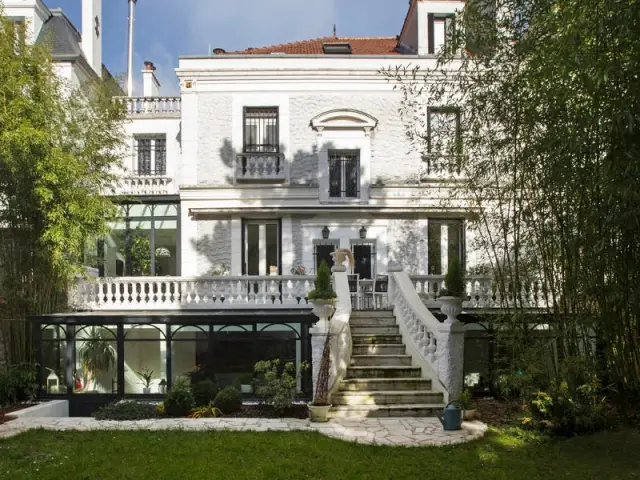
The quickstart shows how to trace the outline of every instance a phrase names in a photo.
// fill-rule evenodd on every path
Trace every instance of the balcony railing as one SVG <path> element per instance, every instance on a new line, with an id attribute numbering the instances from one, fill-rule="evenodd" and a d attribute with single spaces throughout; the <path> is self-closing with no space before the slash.
<path id="1" fill-rule="evenodd" d="M 125 105 L 126 111 L 128 116 L 133 117 L 166 118 L 180 118 L 181 112 L 181 97 L 116 97 L 116 101 L 122 101 Z"/>
<path id="2" fill-rule="evenodd" d="M 506 292 L 501 292 L 491 277 L 484 275 L 470 275 L 465 277 L 466 291 L 466 298 L 463 303 L 463 308 L 498 308 L 513 304 L 514 298 L 518 298 L 522 306 L 532 308 L 544 308 L 548 301 L 539 284 L 533 283 L 529 285 L 524 285 L 517 294 L 512 287 L 506 287 Z M 445 286 L 444 275 L 409 275 L 418 294 L 426 305 L 436 307 L 438 294 Z"/>
<path id="3" fill-rule="evenodd" d="M 217 277 L 186 278 L 182 277 L 123 277 L 80 280 L 71 292 L 70 303 L 77 310 L 186 310 L 240 308 L 254 308 L 311 307 L 304 298 L 314 287 L 314 276 L 221 276 Z"/>
<path id="4" fill-rule="evenodd" d="M 235 177 L 237 181 L 286 181 L 284 155 L 281 153 L 242 153 L 237 155 L 236 160 L 236 170 Z"/>
<path id="5" fill-rule="evenodd" d="M 119 185 L 112 191 L 116 195 L 164 195 L 173 193 L 171 183 L 173 179 L 165 174 L 127 174 L 119 179 Z"/>

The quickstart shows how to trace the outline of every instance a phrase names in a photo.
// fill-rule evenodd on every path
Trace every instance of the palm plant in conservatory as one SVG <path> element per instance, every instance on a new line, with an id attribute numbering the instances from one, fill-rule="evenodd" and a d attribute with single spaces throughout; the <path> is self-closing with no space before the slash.
<path id="1" fill-rule="evenodd" d="M 107 372 L 115 366 L 116 362 L 116 353 L 112 345 L 113 339 L 113 335 L 107 328 L 92 326 L 87 333 L 87 338 L 82 339 L 82 342 L 78 349 L 78 355 L 81 362 L 86 382 L 86 390 L 97 390 L 97 382 L 100 374 Z"/>

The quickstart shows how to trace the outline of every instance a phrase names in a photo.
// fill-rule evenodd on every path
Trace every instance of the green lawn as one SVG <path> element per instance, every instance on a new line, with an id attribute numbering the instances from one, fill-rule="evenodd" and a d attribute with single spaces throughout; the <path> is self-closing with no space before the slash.
<path id="1" fill-rule="evenodd" d="M 295 432 L 222 432 L 200 433 L 176 432 L 56 432 L 32 431 L 0 442 L 0 479 L 101 479 L 189 479 L 427 479 L 441 480 L 520 479 L 532 480 L 563 479 L 640 479 L 640 431 L 624 430 L 571 439 L 542 442 L 522 439 L 512 434 L 493 432 L 480 441 L 456 447 L 438 448 L 399 448 L 361 445 L 330 439 L 317 433 Z"/>

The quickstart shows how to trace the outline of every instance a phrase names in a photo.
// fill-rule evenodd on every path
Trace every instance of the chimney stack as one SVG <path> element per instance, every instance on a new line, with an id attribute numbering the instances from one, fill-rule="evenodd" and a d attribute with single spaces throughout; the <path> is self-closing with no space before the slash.
<path id="1" fill-rule="evenodd" d="M 138 0 L 128 0 L 129 4 L 129 14 L 128 37 L 128 57 L 127 80 L 127 94 L 129 97 L 133 96 L 133 57 L 134 23 L 134 19 L 135 5 Z"/>
<path id="2" fill-rule="evenodd" d="M 155 74 L 156 68 L 153 63 L 149 61 L 144 61 L 145 67 L 142 72 L 143 76 L 143 93 L 144 97 L 155 97 L 159 96 L 159 90 L 160 84 Z"/>
<path id="3" fill-rule="evenodd" d="M 102 77 L 102 0 L 82 0 L 82 40 L 81 44 L 86 60 L 101 79 Z"/>

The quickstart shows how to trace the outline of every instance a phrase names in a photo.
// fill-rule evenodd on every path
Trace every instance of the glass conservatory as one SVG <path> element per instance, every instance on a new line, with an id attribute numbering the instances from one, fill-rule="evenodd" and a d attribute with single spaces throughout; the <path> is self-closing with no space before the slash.
<path id="1" fill-rule="evenodd" d="M 70 415 L 87 416 L 101 405 L 122 398 L 160 400 L 176 381 L 198 371 L 198 378 L 211 378 L 220 387 L 234 385 L 241 389 L 248 400 L 253 396 L 250 385 L 255 363 L 260 360 L 280 359 L 284 362 L 294 362 L 298 375 L 298 390 L 305 399 L 311 395 L 311 372 L 300 368 L 303 361 L 310 363 L 311 353 L 309 327 L 318 319 L 307 310 L 285 309 L 264 311 L 186 312 L 154 313 L 132 312 L 107 314 L 92 312 L 46 315 L 32 318 L 38 368 L 40 398 L 67 398 L 70 402 Z"/>

